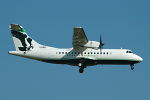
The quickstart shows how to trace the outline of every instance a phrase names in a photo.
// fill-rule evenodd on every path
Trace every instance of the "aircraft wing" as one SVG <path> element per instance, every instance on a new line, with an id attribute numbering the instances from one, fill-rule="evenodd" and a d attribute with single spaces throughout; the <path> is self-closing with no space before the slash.
<path id="1" fill-rule="evenodd" d="M 88 40 L 86 36 L 82 27 L 75 27 L 74 29 L 73 42 L 72 40 L 73 48 L 76 49 L 77 49 L 84 46 L 87 42 L 88 44 Z"/>

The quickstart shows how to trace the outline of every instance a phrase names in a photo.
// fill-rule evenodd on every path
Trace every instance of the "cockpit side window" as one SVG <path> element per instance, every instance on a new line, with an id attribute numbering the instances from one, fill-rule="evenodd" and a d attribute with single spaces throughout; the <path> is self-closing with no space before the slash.
<path id="1" fill-rule="evenodd" d="M 129 53 L 134 53 L 131 51 L 129 51 Z"/>
<path id="2" fill-rule="evenodd" d="M 126 51 L 126 53 L 134 53 L 131 51 Z"/>

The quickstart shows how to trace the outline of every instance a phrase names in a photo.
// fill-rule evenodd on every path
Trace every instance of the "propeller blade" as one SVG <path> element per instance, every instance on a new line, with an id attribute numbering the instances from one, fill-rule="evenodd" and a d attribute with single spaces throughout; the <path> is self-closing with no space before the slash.
<path id="1" fill-rule="evenodd" d="M 102 43 L 101 34 L 100 36 L 100 45 Z"/>
<path id="2" fill-rule="evenodd" d="M 104 44 L 103 42 L 102 44 L 101 34 L 100 37 L 100 46 L 103 46 Z"/>
<path id="3" fill-rule="evenodd" d="M 99 49 L 100 47 L 100 52 L 102 52 L 103 47 L 104 43 L 102 43 L 101 34 L 100 36 L 100 42 Z"/>

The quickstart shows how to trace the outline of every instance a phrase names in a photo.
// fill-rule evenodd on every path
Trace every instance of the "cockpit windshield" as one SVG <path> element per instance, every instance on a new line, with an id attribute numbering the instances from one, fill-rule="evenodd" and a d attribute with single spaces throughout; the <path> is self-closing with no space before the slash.
<path id="1" fill-rule="evenodd" d="M 126 51 L 126 53 L 133 53 L 133 51 Z"/>

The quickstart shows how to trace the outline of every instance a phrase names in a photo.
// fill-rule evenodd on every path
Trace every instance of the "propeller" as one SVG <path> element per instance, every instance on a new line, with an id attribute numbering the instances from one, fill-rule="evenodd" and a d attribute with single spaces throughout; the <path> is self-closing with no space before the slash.
<path id="1" fill-rule="evenodd" d="M 100 46 L 99 44 L 100 52 L 101 52 L 103 48 L 104 43 L 102 43 L 101 34 L 100 37 Z"/>

